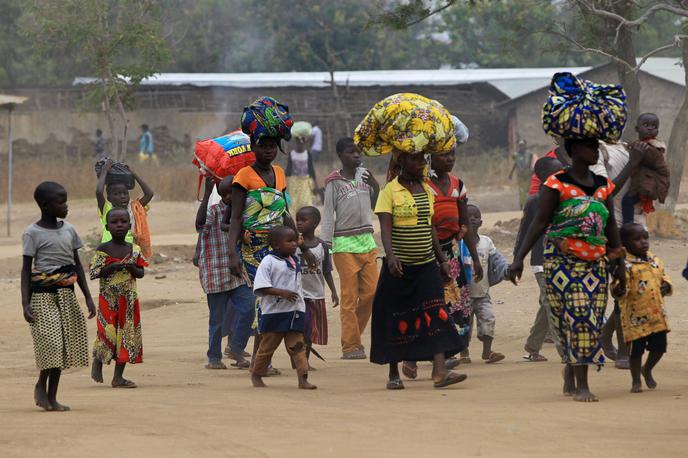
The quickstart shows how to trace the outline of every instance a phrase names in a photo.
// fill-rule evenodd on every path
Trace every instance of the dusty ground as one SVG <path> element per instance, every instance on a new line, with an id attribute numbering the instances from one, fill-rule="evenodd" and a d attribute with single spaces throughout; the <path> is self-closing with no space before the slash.
<path id="1" fill-rule="evenodd" d="M 663 241 L 652 248 L 665 260 L 676 287 L 667 307 L 673 329 L 668 354 L 655 371 L 660 388 L 637 395 L 629 394 L 630 374 L 610 367 L 591 375 L 591 383 L 602 402 L 588 405 L 575 403 L 561 396 L 561 367 L 550 344 L 543 351 L 552 361 L 545 363 L 524 363 L 522 347 L 537 306 L 535 281 L 529 274 L 518 288 L 505 283 L 493 289 L 497 318 L 495 349 L 508 355 L 504 362 L 490 367 L 478 362 L 459 368 L 470 376 L 464 384 L 442 391 L 431 388 L 428 365 L 421 367 L 421 381 L 406 382 L 407 390 L 393 393 L 384 389 L 386 369 L 365 361 L 345 362 L 338 359 L 339 316 L 334 310 L 330 316 L 330 346 L 319 349 L 328 362 L 316 362 L 310 379 L 320 387 L 314 392 L 299 391 L 283 350 L 277 352 L 275 365 L 285 371 L 281 377 L 267 379 L 268 390 L 252 389 L 246 371 L 233 370 L 209 372 L 205 370 L 207 310 L 194 268 L 187 261 L 195 241 L 191 226 L 194 204 L 155 203 L 150 218 L 158 250 L 167 255 L 165 262 L 153 265 L 139 287 L 143 308 L 145 364 L 127 369 L 127 375 L 141 386 L 129 392 L 91 383 L 87 369 L 67 370 L 60 388 L 61 400 L 73 408 L 71 413 L 43 413 L 32 404 L 32 386 L 36 378 L 30 334 L 20 312 L 19 285 L 19 237 L 20 229 L 36 218 L 33 205 L 20 205 L 14 217 L 14 237 L 0 241 L 0 457 L 56 456 L 312 456 L 538 456 L 542 455 L 631 456 L 685 456 L 688 433 L 688 285 L 679 275 L 688 253 L 684 242 Z M 86 238 L 97 226 L 92 202 L 73 202 L 69 219 Z M 519 215 L 511 213 L 484 215 L 487 226 Z M 506 254 L 513 234 L 494 237 Z M 89 321 L 90 337 L 95 335 L 95 321 Z"/>

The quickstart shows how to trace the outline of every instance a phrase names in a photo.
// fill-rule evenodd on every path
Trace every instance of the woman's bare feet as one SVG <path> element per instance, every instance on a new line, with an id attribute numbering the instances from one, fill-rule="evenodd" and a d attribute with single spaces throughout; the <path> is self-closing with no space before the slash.
<path id="1" fill-rule="evenodd" d="M 111 385 L 114 388 L 126 388 L 130 389 L 137 388 L 137 384 L 133 381 L 122 378 L 113 378 Z"/>
<path id="2" fill-rule="evenodd" d="M 570 365 L 566 365 L 562 371 L 562 375 L 564 379 L 563 392 L 564 396 L 573 396 L 576 391 L 574 374 L 573 369 Z"/>
<path id="3" fill-rule="evenodd" d="M 314 385 L 308 382 L 307 377 L 307 375 L 301 375 L 303 376 L 298 376 L 298 385 L 299 389 L 313 390 L 318 388 Z"/>
<path id="4" fill-rule="evenodd" d="M 52 405 L 52 410 L 55 411 L 62 411 L 60 412 L 71 411 L 70 407 L 61 404 L 55 400 L 52 400 L 50 404 Z"/>
<path id="5" fill-rule="evenodd" d="M 265 388 L 266 386 L 262 379 L 262 377 L 254 374 L 252 374 L 251 377 L 251 381 L 253 385 L 253 387 L 260 388 Z"/>
<path id="6" fill-rule="evenodd" d="M 47 393 L 44 388 L 42 388 L 36 384 L 34 392 L 34 398 L 36 406 L 40 407 L 47 411 L 52 411 L 54 406 L 49 402 Z"/>
<path id="7" fill-rule="evenodd" d="M 632 382 L 632 386 L 630 392 L 633 393 L 639 393 L 643 392 L 641 383 L 638 379 L 638 381 L 634 381 Z"/>
<path id="8" fill-rule="evenodd" d="M 584 402 L 598 402 L 599 400 L 594 394 L 590 392 L 588 388 L 579 388 L 573 396 L 573 401 Z"/>
<path id="9" fill-rule="evenodd" d="M 650 390 L 654 390 L 657 386 L 657 384 L 652 375 L 652 372 L 645 367 L 643 367 L 641 371 L 642 374 L 644 379 L 647 386 Z"/>
<path id="10" fill-rule="evenodd" d="M 101 361 L 95 358 L 94 357 L 92 364 L 91 376 L 92 380 L 96 382 L 97 383 L 103 383 L 102 367 L 103 365 Z"/>

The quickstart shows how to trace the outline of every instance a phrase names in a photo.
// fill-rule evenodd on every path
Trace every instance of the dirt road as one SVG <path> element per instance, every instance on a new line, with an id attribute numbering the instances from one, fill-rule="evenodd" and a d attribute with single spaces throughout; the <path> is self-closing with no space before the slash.
<path id="1" fill-rule="evenodd" d="M 190 223 L 193 204 L 159 203 L 150 214 L 158 250 L 168 255 L 165 263 L 153 265 L 139 287 L 143 308 L 144 364 L 127 368 L 127 375 L 141 386 L 135 390 L 117 390 L 91 382 L 87 368 L 67 371 L 60 386 L 61 400 L 74 410 L 68 413 L 44 413 L 32 405 L 32 387 L 36 377 L 30 333 L 20 314 L 18 238 L 0 240 L 0 419 L 0 457 L 63 456 L 229 457 L 472 456 L 648 456 L 685 456 L 688 434 L 688 285 L 679 275 L 688 253 L 685 242 L 669 241 L 654 244 L 653 250 L 665 260 L 676 287 L 667 307 L 672 325 L 668 354 L 656 369 L 657 391 L 630 395 L 630 373 L 609 367 L 591 374 L 592 387 L 602 402 L 581 405 L 561 396 L 561 367 L 551 344 L 543 349 L 550 363 L 525 363 L 522 348 L 537 307 L 536 284 L 529 273 L 518 288 L 506 283 L 493 289 L 497 318 L 495 349 L 508 355 L 506 361 L 488 367 L 474 355 L 474 363 L 459 368 L 470 376 L 466 382 L 444 391 L 431 388 L 429 364 L 420 367 L 420 381 L 406 381 L 406 391 L 385 391 L 386 369 L 363 361 L 339 361 L 339 317 L 335 309 L 330 315 L 330 346 L 319 349 L 328 362 L 313 362 L 317 369 L 309 378 L 320 388 L 313 392 L 299 391 L 283 349 L 277 352 L 275 363 L 285 374 L 267 380 L 268 390 L 252 389 L 246 370 L 208 371 L 203 368 L 207 341 L 207 309 L 195 269 L 183 260 L 190 255 L 194 239 Z M 91 202 L 74 202 L 69 217 L 84 236 L 96 228 Z M 32 206 L 18 208 L 15 234 L 36 216 Z M 95 334 L 95 321 L 88 322 L 91 339 Z M 499 215 L 488 215 L 485 221 L 497 221 Z M 92 292 L 97 295 L 97 284 L 91 283 Z"/>

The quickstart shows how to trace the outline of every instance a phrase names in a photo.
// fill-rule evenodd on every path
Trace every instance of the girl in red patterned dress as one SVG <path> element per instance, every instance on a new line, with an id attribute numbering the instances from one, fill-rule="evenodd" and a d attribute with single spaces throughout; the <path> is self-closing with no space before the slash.
<path id="1" fill-rule="evenodd" d="M 113 388 L 137 388 L 135 383 L 122 377 L 127 363 L 142 363 L 142 340 L 139 303 L 136 288 L 136 279 L 143 278 L 147 264 L 138 247 L 124 240 L 131 227 L 130 215 L 126 209 L 114 208 L 106 216 L 107 229 L 112 235 L 112 240 L 99 246 L 91 264 L 91 279 L 100 278 L 100 290 L 97 323 L 97 335 L 93 351 L 92 379 L 98 383 L 103 383 L 102 365 L 114 360 L 116 365 L 111 384 Z"/>

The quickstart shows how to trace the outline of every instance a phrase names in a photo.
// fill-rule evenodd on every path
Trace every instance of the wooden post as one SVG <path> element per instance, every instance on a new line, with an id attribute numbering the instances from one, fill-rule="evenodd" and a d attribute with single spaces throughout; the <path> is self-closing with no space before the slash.
<path id="1" fill-rule="evenodd" d="M 11 225 L 12 203 L 13 173 L 13 157 L 12 142 L 13 144 L 12 135 L 12 112 L 13 106 L 9 104 L 8 109 L 8 182 L 7 205 L 7 237 L 11 237 Z"/>

